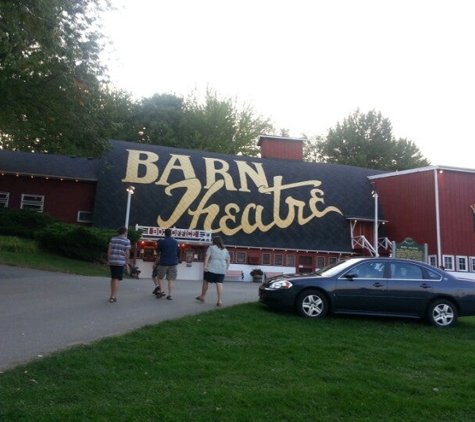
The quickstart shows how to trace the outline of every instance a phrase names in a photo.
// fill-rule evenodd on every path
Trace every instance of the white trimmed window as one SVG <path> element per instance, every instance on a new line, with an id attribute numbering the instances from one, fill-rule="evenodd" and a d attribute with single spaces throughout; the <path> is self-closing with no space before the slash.
<path id="1" fill-rule="evenodd" d="M 40 195 L 22 194 L 21 200 L 21 204 L 20 208 L 22 209 L 26 209 L 35 211 L 39 212 L 43 212 L 44 206 L 44 195 Z"/>
<path id="2" fill-rule="evenodd" d="M 230 261 L 230 263 L 233 263 L 234 261 L 234 253 L 233 251 L 229 251 Z"/>
<path id="3" fill-rule="evenodd" d="M 470 265 L 469 270 L 471 272 L 475 272 L 475 257 L 469 257 L 469 267 Z"/>
<path id="4" fill-rule="evenodd" d="M 428 258 L 428 263 L 433 266 L 437 267 L 437 256 L 435 255 L 430 255 Z"/>
<path id="5" fill-rule="evenodd" d="M 467 272 L 467 257 L 465 256 L 457 256 L 457 271 L 463 272 Z"/>
<path id="6" fill-rule="evenodd" d="M 93 214 L 92 212 L 82 211 L 78 211 L 77 222 L 88 223 L 92 223 L 93 218 Z"/>
<path id="7" fill-rule="evenodd" d="M 271 261 L 271 254 L 269 253 L 263 253 L 262 256 L 262 261 L 263 265 L 270 265 Z"/>
<path id="8" fill-rule="evenodd" d="M 443 264 L 445 268 L 445 270 L 450 271 L 454 271 L 454 256 L 450 255 L 443 255 Z"/>
<path id="9" fill-rule="evenodd" d="M 319 256 L 316 260 L 316 267 L 317 269 L 321 269 L 325 267 L 325 257 Z"/>
<path id="10" fill-rule="evenodd" d="M 9 200 L 9 193 L 7 192 L 0 192 L 0 208 L 8 208 Z"/>

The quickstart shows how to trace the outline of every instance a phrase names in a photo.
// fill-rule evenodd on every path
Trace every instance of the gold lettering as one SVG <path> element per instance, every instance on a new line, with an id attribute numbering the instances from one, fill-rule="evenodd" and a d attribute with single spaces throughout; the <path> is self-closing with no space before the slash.
<path id="1" fill-rule="evenodd" d="M 194 210 L 189 209 L 188 213 L 193 217 L 189 227 L 191 230 L 197 226 L 200 216 L 204 214 L 208 214 L 207 215 L 203 224 L 203 230 L 213 230 L 212 224 L 219 212 L 220 208 L 218 204 L 212 204 L 207 207 L 205 205 L 215 192 L 221 189 L 224 184 L 224 180 L 219 180 L 212 185 L 209 189 L 203 196 L 196 209 Z"/>
<path id="2" fill-rule="evenodd" d="M 168 186 L 170 182 L 168 180 L 173 169 L 174 170 L 178 170 L 182 172 L 184 179 L 191 179 L 196 178 L 195 172 L 189 156 L 183 155 L 179 155 L 171 154 L 171 157 L 163 171 L 161 178 L 155 183 L 158 185 Z"/>
<path id="3" fill-rule="evenodd" d="M 205 189 L 209 189 L 217 180 L 217 175 L 221 175 L 226 187 L 226 191 L 236 191 L 233 180 L 229 172 L 229 163 L 225 161 L 212 158 L 206 158 L 205 156 L 206 180 Z M 216 165 L 221 167 L 218 169 Z"/>
<path id="4" fill-rule="evenodd" d="M 265 211 L 264 207 L 260 205 L 259 204 L 256 208 L 256 219 L 259 223 L 259 229 L 263 232 L 265 232 L 269 230 L 274 226 L 275 226 L 275 221 L 271 222 L 270 224 L 266 225 L 263 223 L 263 211 Z"/>
<path id="5" fill-rule="evenodd" d="M 157 178 L 159 173 L 158 167 L 154 164 L 159 161 L 159 156 L 154 153 L 146 151 L 128 150 L 128 155 L 125 179 L 124 177 L 121 182 L 132 183 L 149 184 L 154 182 Z M 145 168 L 145 173 L 141 178 L 139 175 L 140 165 Z"/>
<path id="6" fill-rule="evenodd" d="M 261 187 L 267 188 L 268 184 L 262 163 L 253 163 L 256 168 L 251 168 L 247 162 L 235 160 L 238 169 L 240 181 L 240 191 L 245 192 L 250 192 L 247 182 L 247 176 L 252 180 L 256 187 L 260 188 Z"/>
<path id="7" fill-rule="evenodd" d="M 173 227 L 181 216 L 186 212 L 198 196 L 201 190 L 201 184 L 199 180 L 195 178 L 196 179 L 191 179 L 183 180 L 167 187 L 164 192 L 169 196 L 173 197 L 173 190 L 181 188 L 186 188 L 185 192 L 182 197 L 178 202 L 171 216 L 165 221 L 160 214 L 157 218 L 158 227 Z M 189 226 L 189 229 L 193 229 L 194 227 Z"/>
<path id="8" fill-rule="evenodd" d="M 243 161 L 235 161 L 239 172 L 239 190 L 235 185 L 229 170 L 229 163 L 223 160 L 205 157 L 206 183 L 204 187 L 196 175 L 190 157 L 185 155 L 172 155 L 159 179 L 159 170 L 156 164 L 160 156 L 152 153 L 130 150 L 125 182 L 144 183 L 153 183 L 165 186 L 165 194 L 171 197 L 176 205 L 168 218 L 158 214 L 157 222 L 160 227 L 173 227 L 187 214 L 192 217 L 187 229 L 192 230 L 196 228 L 218 232 L 231 236 L 239 232 L 250 234 L 259 231 L 263 233 L 277 227 L 284 229 L 296 223 L 302 226 L 331 212 L 342 213 L 337 207 L 331 206 L 325 207 L 324 191 L 319 188 L 322 182 L 318 180 L 309 180 L 293 183 L 283 184 L 283 176 L 275 176 L 272 181 L 273 185 L 269 186 L 262 163 L 252 163 L 254 167 Z M 256 199 L 242 207 L 235 203 L 222 204 L 213 198 L 220 190 L 246 192 L 251 193 L 251 198 L 255 198 L 254 193 L 271 195 L 271 207 L 267 210 L 265 205 L 259 204 Z M 295 198 L 289 191 L 309 186 L 306 200 Z M 184 179 L 174 183 L 170 182 L 174 171 L 180 171 Z M 257 189 L 249 187 L 251 181 Z M 303 195 L 300 189 L 298 198 Z"/>
<path id="9" fill-rule="evenodd" d="M 312 211 L 312 215 L 315 217 L 320 218 L 330 212 L 336 212 L 342 215 L 344 214 L 336 207 L 332 206 L 327 207 L 323 210 L 322 211 L 318 210 L 317 206 L 318 202 L 324 204 L 324 200 L 323 198 L 319 198 L 315 195 L 319 194 L 322 196 L 324 195 L 323 191 L 319 189 L 312 189 L 311 192 L 311 198 L 309 202 L 310 207 Z"/>
<path id="10" fill-rule="evenodd" d="M 232 204 L 227 204 L 224 210 L 225 215 L 221 218 L 220 223 L 220 230 L 224 235 L 231 236 L 237 233 L 241 230 L 241 226 L 239 224 L 233 228 L 228 227 L 228 222 L 236 223 L 236 215 L 240 209 L 238 205 L 234 203 L 230 203 Z"/>

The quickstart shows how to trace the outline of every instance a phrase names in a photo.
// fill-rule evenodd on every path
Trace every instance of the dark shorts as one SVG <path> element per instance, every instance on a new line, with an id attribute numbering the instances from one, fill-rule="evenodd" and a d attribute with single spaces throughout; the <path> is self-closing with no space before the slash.
<path id="1" fill-rule="evenodd" d="M 218 274 L 207 271 L 205 271 L 203 277 L 203 279 L 209 283 L 223 283 L 225 275 L 226 274 Z"/>
<path id="2" fill-rule="evenodd" d="M 111 278 L 114 279 L 122 280 L 123 278 L 124 270 L 124 266 L 110 266 L 110 268 Z"/>
<path id="3" fill-rule="evenodd" d="M 165 275 L 168 281 L 175 281 L 177 277 L 177 266 L 172 266 L 160 265 L 156 268 L 158 269 L 157 273 L 157 277 L 161 280 L 165 278 Z"/>

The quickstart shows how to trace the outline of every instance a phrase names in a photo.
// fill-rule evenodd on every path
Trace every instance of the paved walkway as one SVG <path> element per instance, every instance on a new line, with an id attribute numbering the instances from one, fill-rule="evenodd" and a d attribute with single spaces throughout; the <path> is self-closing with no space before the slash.
<path id="1" fill-rule="evenodd" d="M 107 336 L 119 335 L 134 329 L 166 320 L 216 309 L 216 289 L 210 286 L 206 303 L 199 303 L 193 299 L 201 292 L 201 281 L 176 281 L 173 300 L 157 299 L 152 294 L 153 284 L 151 279 L 128 279 L 121 282 L 118 294 L 118 303 L 108 303 L 110 283 L 109 278 L 79 276 L 13 267 L 0 265 L 0 370 L 11 368 L 17 365 L 75 345 L 91 342 Z M 252 283 L 238 282 L 226 282 L 224 286 L 224 307 L 242 303 L 257 301 L 258 286 Z"/>

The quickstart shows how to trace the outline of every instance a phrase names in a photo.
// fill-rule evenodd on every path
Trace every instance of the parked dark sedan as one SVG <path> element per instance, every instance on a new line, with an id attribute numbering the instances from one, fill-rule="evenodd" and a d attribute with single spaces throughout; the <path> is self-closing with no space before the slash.
<path id="1" fill-rule="evenodd" d="M 314 273 L 300 274 L 286 274 L 271 278 L 262 283 L 259 289 L 259 301 L 271 307 L 280 308 L 296 311 L 301 316 L 318 319 L 328 314 L 350 314 L 423 318 L 433 325 L 439 327 L 452 327 L 460 316 L 475 316 L 475 282 L 456 278 L 446 272 L 424 263 L 410 260 L 387 258 L 354 258 L 333 264 Z"/>

